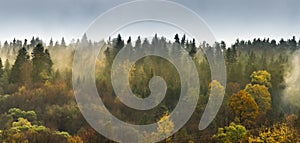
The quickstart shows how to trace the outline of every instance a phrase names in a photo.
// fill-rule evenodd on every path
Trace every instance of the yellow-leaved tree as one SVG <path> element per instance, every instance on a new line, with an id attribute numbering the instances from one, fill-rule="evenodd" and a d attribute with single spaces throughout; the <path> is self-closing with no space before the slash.
<path id="1" fill-rule="evenodd" d="M 251 84 L 255 84 L 264 85 L 268 88 L 271 88 L 272 86 L 270 80 L 271 82 L 271 74 L 265 70 L 258 70 L 260 71 L 255 71 L 251 74 L 250 79 L 251 77 Z"/>
<path id="2" fill-rule="evenodd" d="M 249 143 L 297 143 L 299 142 L 299 138 L 297 135 L 297 131 L 290 125 L 286 123 L 276 123 L 278 124 L 274 124 L 272 127 L 261 129 L 258 136 L 253 136 L 249 137 Z"/>
<path id="3" fill-rule="evenodd" d="M 247 127 L 251 127 L 255 122 L 255 120 L 258 114 L 258 107 L 252 96 L 247 92 L 243 90 L 241 90 L 237 93 L 232 95 L 229 100 L 228 105 L 230 112 L 233 116 L 236 123 L 239 123 Z"/>
<path id="4" fill-rule="evenodd" d="M 245 89 L 245 91 L 246 91 L 253 97 L 259 108 L 259 113 L 263 115 L 265 115 L 267 111 L 271 109 L 271 96 L 269 92 L 267 87 L 263 85 L 256 84 L 252 85 L 253 84 L 248 84 Z"/>
<path id="5" fill-rule="evenodd" d="M 258 71 L 254 71 L 251 75 L 251 83 L 247 84 L 245 88 L 245 91 L 249 93 L 254 99 L 258 106 L 259 110 L 259 114 L 257 120 L 257 121 L 262 123 L 263 122 L 265 121 L 267 112 L 270 110 L 271 110 L 271 97 L 270 93 L 268 89 L 272 87 L 271 82 L 271 74 L 264 70 L 260 70 Z"/>
<path id="6" fill-rule="evenodd" d="M 170 120 L 168 111 L 158 122 L 157 124 L 158 124 L 157 132 L 159 136 L 164 136 L 162 137 L 166 138 L 166 142 L 170 142 L 171 141 L 171 137 L 167 137 L 169 136 L 170 136 L 170 135 L 174 129 L 174 122 L 173 124 L 172 120 Z"/>

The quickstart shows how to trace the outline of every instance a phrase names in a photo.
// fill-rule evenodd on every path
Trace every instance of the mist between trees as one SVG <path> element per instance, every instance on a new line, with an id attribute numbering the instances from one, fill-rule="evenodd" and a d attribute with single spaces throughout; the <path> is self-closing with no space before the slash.
<path id="1" fill-rule="evenodd" d="M 134 95 L 143 98 L 151 94 L 148 85 L 150 79 L 154 76 L 160 76 L 166 81 L 168 88 L 164 100 L 155 108 L 145 111 L 138 111 L 129 108 L 118 100 L 112 88 L 110 76 L 112 63 L 117 53 L 123 48 L 128 48 L 129 54 L 135 54 L 142 46 L 154 50 L 168 47 L 169 54 L 175 54 L 180 59 L 183 53 L 176 52 L 175 48 L 183 48 L 192 58 L 197 68 L 200 81 L 200 91 L 199 100 L 194 114 L 185 126 L 176 133 L 162 142 L 287 142 L 299 142 L 300 121 L 298 117 L 300 109 L 299 104 L 300 99 L 298 92 L 300 85 L 299 80 L 299 55 L 300 43 L 294 36 L 290 39 L 277 41 L 268 39 L 238 40 L 232 45 L 228 46 L 222 41 L 209 46 L 206 42 L 196 43 L 194 39 L 188 39 L 184 36 L 175 35 L 173 43 L 164 38 L 155 36 L 151 39 L 138 38 L 133 40 L 129 37 L 126 41 L 119 34 L 118 37 L 105 41 L 105 47 L 99 54 L 96 64 L 96 85 L 101 99 L 112 114 L 118 118 L 129 123 L 142 125 L 156 122 L 168 116 L 176 106 L 180 95 L 180 79 L 176 68 L 168 61 L 160 57 L 150 56 L 141 59 L 130 69 L 129 82 Z M 99 45 L 99 41 L 90 41 L 85 34 L 80 40 L 74 41 L 67 45 L 63 38 L 59 43 L 51 40 L 49 44 L 44 43 L 41 39 L 33 37 L 30 41 L 26 40 L 22 41 L 14 39 L 11 43 L 5 41 L 0 47 L 0 142 L 112 142 L 96 132 L 84 119 L 78 108 L 73 94 L 72 81 L 72 65 L 75 48 L 84 47 L 86 51 Z M 220 93 L 225 90 L 224 100 L 221 108 L 216 117 L 209 127 L 202 131 L 198 131 L 198 125 L 209 98 L 213 96 L 217 99 Z M 208 56 L 215 57 L 219 55 L 223 56 L 226 62 L 227 78 L 227 86 L 223 87 L 217 80 L 211 80 L 211 71 L 207 60 Z M 170 132 L 174 126 L 170 119 L 167 123 L 162 123 L 157 128 L 157 132 Z M 217 90 L 216 95 L 212 94 L 210 89 Z M 124 134 L 130 136 L 131 132 L 124 131 Z M 96 107 L 90 104 L 90 108 Z"/>

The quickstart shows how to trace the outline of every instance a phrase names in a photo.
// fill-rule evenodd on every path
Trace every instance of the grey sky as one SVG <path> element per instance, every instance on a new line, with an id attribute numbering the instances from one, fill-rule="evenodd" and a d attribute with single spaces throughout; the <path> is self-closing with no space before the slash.
<path id="1" fill-rule="evenodd" d="M 199 14 L 208 24 L 218 40 L 224 40 L 228 43 L 233 43 L 236 38 L 245 39 L 252 39 L 256 37 L 268 37 L 276 39 L 282 38 L 289 38 L 293 36 L 300 37 L 300 0 L 173 0 L 184 5 Z M 129 0 L 42 0 L 0 0 L 0 41 L 11 40 L 15 37 L 22 39 L 34 36 L 38 36 L 47 41 L 52 37 L 56 40 L 60 40 L 63 35 L 68 41 L 74 38 L 79 38 L 97 16 L 109 9 L 121 3 L 127 2 Z"/>

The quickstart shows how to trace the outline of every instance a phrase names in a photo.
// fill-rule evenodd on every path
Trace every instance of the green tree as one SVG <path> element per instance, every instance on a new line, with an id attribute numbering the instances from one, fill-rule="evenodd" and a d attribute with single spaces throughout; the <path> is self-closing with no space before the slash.
<path id="1" fill-rule="evenodd" d="M 188 47 L 190 48 L 189 54 L 190 56 L 194 56 L 197 52 L 197 48 L 196 45 L 195 40 L 194 38 L 191 44 L 190 43 Z"/>
<path id="2" fill-rule="evenodd" d="M 57 131 L 52 131 L 48 128 L 44 126 L 33 125 L 33 124 L 26 119 L 20 117 L 17 121 L 12 123 L 12 127 L 10 129 L 6 130 L 3 131 L 2 141 L 4 142 L 21 143 L 26 143 L 30 142 L 31 143 L 50 142 L 71 143 L 82 143 L 82 140 L 78 137 L 73 137 L 68 134 L 70 133 Z"/>
<path id="3" fill-rule="evenodd" d="M 175 42 L 175 43 L 180 44 L 180 42 L 179 35 L 177 33 L 174 38 Z"/>
<path id="4" fill-rule="evenodd" d="M 64 37 L 62 37 L 61 44 L 62 47 L 66 47 L 66 43 Z"/>
<path id="5" fill-rule="evenodd" d="M 50 46 L 52 48 L 54 45 L 53 40 L 51 37 L 49 44 L 49 48 Z"/>
<path id="6" fill-rule="evenodd" d="M 6 59 L 4 66 L 3 73 L 0 84 L 3 90 L 3 93 L 7 93 L 7 86 L 9 85 L 10 71 L 10 65 L 8 59 Z"/>
<path id="7" fill-rule="evenodd" d="M 4 72 L 9 72 L 10 70 L 10 63 L 8 59 L 5 60 L 4 68 Z"/>
<path id="8" fill-rule="evenodd" d="M 34 123 L 38 123 L 37 118 L 37 114 L 33 111 L 25 111 L 21 110 L 18 108 L 10 108 L 8 112 L 1 115 L 0 116 L 0 123 L 3 125 L 0 125 L 0 128 L 5 128 L 10 127 L 11 123 L 15 121 L 18 121 L 19 118 L 23 118 L 30 121 Z M 8 98 L 7 96 L 6 99 Z"/>
<path id="9" fill-rule="evenodd" d="M 63 129 L 64 129 L 70 133 L 73 134 L 77 132 L 83 124 L 82 122 L 83 118 L 77 106 L 76 107 L 76 103 L 71 103 L 73 104 L 65 104 L 62 106 L 57 105 L 47 106 L 46 108 L 45 115 L 46 119 L 44 119 L 45 123 L 46 126 L 50 126 L 54 128 Z M 61 120 L 56 120 L 59 118 Z"/>
<path id="10" fill-rule="evenodd" d="M 24 111 L 18 108 L 13 108 L 9 109 L 9 110 L 7 115 L 11 117 L 12 117 L 13 120 L 16 121 L 20 118 L 23 118 L 28 120 L 32 122 L 36 122 L 37 120 L 37 114 L 33 111 Z"/>
<path id="11" fill-rule="evenodd" d="M 142 44 L 140 36 L 138 36 L 138 37 L 135 44 L 135 48 L 138 48 L 136 49 L 141 48 Z"/>
<path id="12" fill-rule="evenodd" d="M 253 73 L 253 71 L 255 71 L 258 67 L 256 59 L 257 59 L 255 54 L 252 50 L 251 52 L 247 53 L 246 57 L 248 57 L 247 62 L 245 64 L 245 69 L 244 74 L 245 72 L 244 77 L 248 76 L 247 77 Z"/>
<path id="13" fill-rule="evenodd" d="M 235 63 L 237 60 L 237 54 L 235 46 L 231 47 L 233 48 L 228 48 L 226 52 L 226 62 L 229 64 Z"/>
<path id="14" fill-rule="evenodd" d="M 245 127 L 241 125 L 238 125 L 233 122 L 228 126 L 223 127 L 225 128 L 219 128 L 217 134 L 213 135 L 213 139 L 215 139 L 219 142 L 224 143 L 239 143 L 246 140 L 247 135 L 247 131 Z"/>
<path id="15" fill-rule="evenodd" d="M 184 47 L 185 45 L 186 39 L 186 35 L 184 34 L 181 40 L 181 47 Z"/>
<path id="16" fill-rule="evenodd" d="M 32 62 L 33 66 L 32 79 L 34 82 L 43 82 L 49 80 L 51 75 L 52 67 L 53 64 L 49 53 L 47 49 L 45 50 L 42 44 L 40 43 L 33 49 L 32 56 Z"/>
<path id="17" fill-rule="evenodd" d="M 29 56 L 26 49 L 23 46 L 23 48 L 19 50 L 16 60 L 13 66 L 12 67 L 9 80 L 11 84 L 12 83 L 23 83 L 22 78 L 23 80 L 22 73 L 22 68 L 24 65 L 29 63 Z"/>
<path id="18" fill-rule="evenodd" d="M 113 46 L 117 49 L 120 49 L 124 47 L 125 43 L 124 45 L 124 40 L 122 40 L 122 38 L 120 34 L 118 34 L 118 36 L 115 40 L 115 45 Z"/>
<path id="19" fill-rule="evenodd" d="M 2 60 L 0 57 L 0 78 L 2 78 L 4 73 L 3 65 Z"/>

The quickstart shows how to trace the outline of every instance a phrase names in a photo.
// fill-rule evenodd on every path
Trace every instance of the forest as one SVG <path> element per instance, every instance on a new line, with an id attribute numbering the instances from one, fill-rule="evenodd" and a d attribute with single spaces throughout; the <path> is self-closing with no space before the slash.
<path id="1" fill-rule="evenodd" d="M 132 110 L 120 102 L 114 92 L 111 82 L 111 71 L 112 63 L 118 52 L 123 48 L 132 49 L 130 55 L 142 47 L 151 49 L 171 47 L 167 50 L 181 59 L 181 54 L 172 52 L 172 48 L 182 47 L 193 60 L 196 66 L 200 83 L 199 99 L 195 110 L 192 116 L 184 126 L 178 132 L 161 142 L 166 143 L 203 143 L 215 142 L 226 143 L 238 143 L 242 142 L 257 143 L 293 143 L 300 142 L 300 121 L 299 117 L 300 109 L 300 84 L 298 84 L 300 64 L 299 58 L 300 54 L 300 41 L 294 37 L 278 41 L 267 38 L 258 38 L 248 41 L 237 39 L 233 45 L 227 45 L 223 40 L 210 45 L 205 42 L 197 43 L 195 39 L 189 39 L 184 35 L 175 34 L 171 41 L 156 35 L 151 39 L 139 37 L 133 40 L 129 37 L 124 38 L 119 34 L 116 38 L 105 40 L 105 50 L 99 54 L 95 67 L 96 86 L 100 96 L 106 107 L 113 115 L 129 123 L 141 125 L 158 122 L 163 118 L 167 118 L 175 107 L 180 95 L 180 79 L 176 68 L 170 62 L 160 57 L 150 56 L 140 59 L 130 70 L 129 80 L 131 89 L 136 96 L 146 98 L 150 93 L 148 85 L 150 79 L 154 76 L 161 76 L 166 82 L 168 86 L 164 100 L 156 107 L 147 111 L 140 111 Z M 84 45 L 86 50 L 99 46 L 99 42 L 89 40 L 86 34 L 81 39 L 73 40 L 68 44 L 63 37 L 59 42 L 51 39 L 49 43 L 45 43 L 41 38 L 34 37 L 30 40 L 20 40 L 4 41 L 0 46 L 0 142 L 11 143 L 59 143 L 84 143 L 113 142 L 95 131 L 87 122 L 81 113 L 75 100 L 72 82 L 72 66 L 75 49 Z M 198 125 L 211 93 L 209 89 L 215 89 L 220 93 L 225 91 L 225 95 L 220 94 L 224 99 L 218 114 L 210 125 L 205 130 L 199 130 Z M 213 57 L 217 55 L 223 55 L 226 64 L 227 80 L 225 88 L 216 80 L 211 80 L 211 70 L 207 58 L 209 56 Z M 158 126 L 157 132 L 168 133 L 173 129 L 173 123 L 171 119 L 169 122 Z M 130 136 L 131 132 L 123 133 Z"/>

